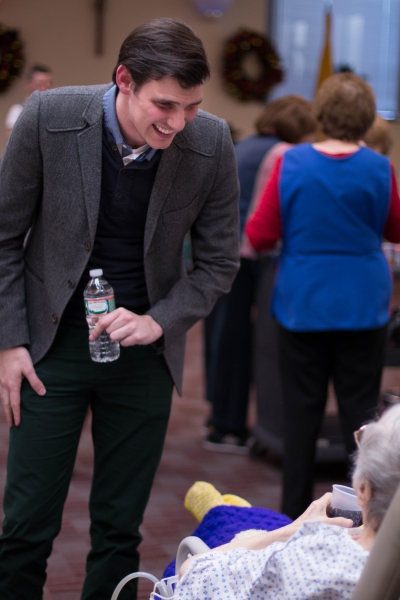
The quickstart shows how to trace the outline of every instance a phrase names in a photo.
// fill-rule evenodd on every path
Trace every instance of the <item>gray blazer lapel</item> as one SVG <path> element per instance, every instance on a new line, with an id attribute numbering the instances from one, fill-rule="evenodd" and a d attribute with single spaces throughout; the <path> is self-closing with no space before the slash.
<path id="1" fill-rule="evenodd" d="M 80 163 L 84 197 L 85 201 L 91 242 L 93 243 L 96 232 L 99 208 L 101 191 L 102 149 L 102 133 L 103 111 L 102 100 L 104 94 L 110 86 L 106 86 L 100 91 L 95 94 L 85 111 L 83 117 L 90 126 L 78 134 L 78 148 Z"/>
<path id="2" fill-rule="evenodd" d="M 88 128 L 78 134 L 78 148 L 80 163 L 83 189 L 91 241 L 93 243 L 96 231 L 101 191 L 102 148 L 102 123 L 101 122 Z"/>
<path id="3" fill-rule="evenodd" d="M 146 256 L 150 246 L 158 220 L 161 209 L 171 191 L 172 185 L 182 157 L 182 151 L 174 142 L 170 147 L 163 151 L 153 188 L 149 204 L 145 229 L 144 246 L 144 255 Z"/>

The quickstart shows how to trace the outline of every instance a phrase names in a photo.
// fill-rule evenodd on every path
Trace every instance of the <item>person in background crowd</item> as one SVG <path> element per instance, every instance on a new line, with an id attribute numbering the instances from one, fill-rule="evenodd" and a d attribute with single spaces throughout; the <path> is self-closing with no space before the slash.
<path id="1" fill-rule="evenodd" d="M 6 137 L 8 139 L 14 126 L 16 121 L 21 113 L 30 94 L 36 91 L 46 91 L 52 87 L 52 72 L 50 68 L 44 65 L 38 64 L 33 64 L 29 70 L 26 79 L 26 84 L 27 96 L 22 102 L 12 105 L 7 114 L 5 119 Z"/>
<path id="2" fill-rule="evenodd" d="M 372 125 L 364 137 L 363 140 L 368 147 L 383 155 L 388 155 L 393 145 L 393 139 L 390 125 L 387 121 L 377 114 Z"/>
<path id="3" fill-rule="evenodd" d="M 174 596 L 174 600 L 194 600 L 200 598 L 211 600 L 233 600 L 240 598 L 259 600 L 307 600 L 311 598 L 350 600 L 368 557 L 384 517 L 400 483 L 400 405 L 396 405 L 386 411 L 378 421 L 370 423 L 361 431 L 357 432 L 359 448 L 354 458 L 353 483 L 362 512 L 363 527 L 351 530 L 352 521 L 343 517 L 329 518 L 327 514 L 331 498 L 330 492 L 313 503 L 302 516 L 292 523 L 276 530 L 255 534 L 251 537 L 239 539 L 190 558 L 180 567 L 180 579 Z"/>
<path id="4" fill-rule="evenodd" d="M 209 76 L 209 66 L 202 42 L 187 25 L 172 19 L 156 19 L 139 25 L 122 44 L 113 76 L 113 84 L 63 88 L 32 94 L 14 128 L 0 166 L 0 396 L 11 431 L 4 501 L 3 533 L 0 537 L 0 599 L 34 600 L 42 598 L 47 560 L 59 529 L 86 410 L 91 407 L 94 450 L 94 472 L 90 499 L 91 537 L 82 600 L 109 600 L 118 581 L 139 567 L 140 526 L 162 450 L 170 412 L 173 384 L 181 391 L 186 330 L 208 314 L 219 295 L 228 292 L 239 265 L 238 180 L 232 140 L 226 122 L 198 109 L 203 97 L 203 83 Z M 117 309 L 102 317 L 89 337 L 94 341 L 104 330 L 122 346 L 118 361 L 97 364 L 90 359 L 83 293 L 91 269 L 102 268 L 115 293 Z M 189 229 L 193 248 L 193 270 L 188 277 L 183 270 L 183 242 Z M 136 586 L 129 584 L 119 598 L 134 600 Z"/>
<path id="5" fill-rule="evenodd" d="M 229 294 L 219 299 L 211 314 L 205 321 L 205 331 L 207 398 L 212 405 L 211 424 L 204 444 L 207 449 L 243 453 L 249 451 L 246 443 L 249 434 L 246 425 L 249 391 L 252 373 L 252 339 L 253 319 L 252 310 L 254 306 L 260 266 L 254 252 L 250 255 L 243 252 L 240 268 Z M 259 166 L 266 154 L 282 143 L 295 144 L 306 139 L 316 131 L 317 123 L 312 104 L 299 95 L 288 95 L 266 105 L 255 123 L 256 133 L 235 144 L 235 150 L 240 186 L 239 208 L 240 212 L 240 231 L 242 235 Z"/>
<path id="6" fill-rule="evenodd" d="M 278 161 L 265 189 L 258 208 L 246 227 L 246 233 L 252 247 L 258 251 L 272 249 L 278 240 L 282 238 L 282 249 L 272 299 L 272 313 L 279 325 L 280 362 L 284 403 L 284 451 L 282 512 L 295 519 L 305 510 L 312 498 L 315 446 L 326 404 L 328 380 L 332 377 L 338 403 L 346 448 L 349 455 L 354 451 L 353 432 L 376 411 L 383 365 L 392 281 L 389 266 L 381 247 L 383 237 L 392 242 L 400 242 L 400 204 L 394 170 L 388 159 L 360 143 L 375 118 L 375 100 L 371 86 L 352 73 L 341 73 L 328 78 L 318 91 L 315 103 L 319 122 L 327 139 L 316 144 L 303 144 L 289 150 Z"/>

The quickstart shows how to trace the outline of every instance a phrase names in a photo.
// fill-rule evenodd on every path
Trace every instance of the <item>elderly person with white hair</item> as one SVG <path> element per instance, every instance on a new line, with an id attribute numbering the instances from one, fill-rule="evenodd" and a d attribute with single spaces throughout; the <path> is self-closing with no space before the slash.
<path id="1" fill-rule="evenodd" d="M 294 522 L 278 530 L 265 532 L 218 547 L 209 552 L 191 557 L 181 566 L 179 583 L 174 596 L 177 600 L 193 600 L 200 598 L 211 600 L 256 600 L 282 599 L 289 600 L 322 599 L 327 600 L 350 599 L 373 544 L 380 525 L 400 482 L 400 405 L 396 405 L 385 412 L 379 420 L 368 424 L 356 433 L 358 449 L 354 457 L 353 483 L 363 515 L 363 528 L 352 529 L 352 521 L 344 518 L 328 518 L 327 513 L 330 504 L 331 494 L 327 493 L 320 499 L 312 503 L 305 513 Z"/>

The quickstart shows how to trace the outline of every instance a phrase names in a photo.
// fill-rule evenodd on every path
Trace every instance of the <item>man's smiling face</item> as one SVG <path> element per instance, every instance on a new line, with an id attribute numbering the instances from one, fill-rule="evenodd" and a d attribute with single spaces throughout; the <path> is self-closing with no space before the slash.
<path id="1" fill-rule="evenodd" d="M 117 70 L 116 78 L 119 91 L 117 96 L 116 107 L 117 117 L 124 140 L 133 148 L 138 148 L 147 143 L 154 149 L 164 149 L 168 147 L 177 133 L 183 129 L 186 123 L 194 119 L 202 100 L 203 84 L 186 90 L 182 88 L 176 78 L 168 75 L 159 80 L 150 80 L 142 85 L 138 90 L 134 92 L 134 84 L 129 73 L 125 67 L 120 65 Z"/>

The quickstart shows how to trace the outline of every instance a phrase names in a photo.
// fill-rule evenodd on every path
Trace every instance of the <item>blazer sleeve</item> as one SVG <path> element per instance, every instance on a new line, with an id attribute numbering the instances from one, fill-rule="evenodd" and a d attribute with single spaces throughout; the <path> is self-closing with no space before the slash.
<path id="1" fill-rule="evenodd" d="M 213 173 L 214 181 L 210 192 L 191 227 L 191 234 L 193 261 L 193 272 L 187 277 L 183 277 L 175 283 L 165 298 L 158 301 L 148 312 L 162 327 L 167 341 L 169 335 L 180 335 L 184 333 L 200 319 L 208 315 L 219 296 L 228 292 L 239 267 L 239 185 L 234 150 L 227 122 L 221 121 L 221 132 L 219 144 L 214 158 Z"/>
<path id="2" fill-rule="evenodd" d="M 0 349 L 30 344 L 25 299 L 23 246 L 25 238 L 33 222 L 41 198 L 42 182 L 42 162 L 39 144 L 39 120 L 40 106 L 39 91 L 31 95 L 12 132 L 6 147 L 0 166 L 0 296 Z"/>

